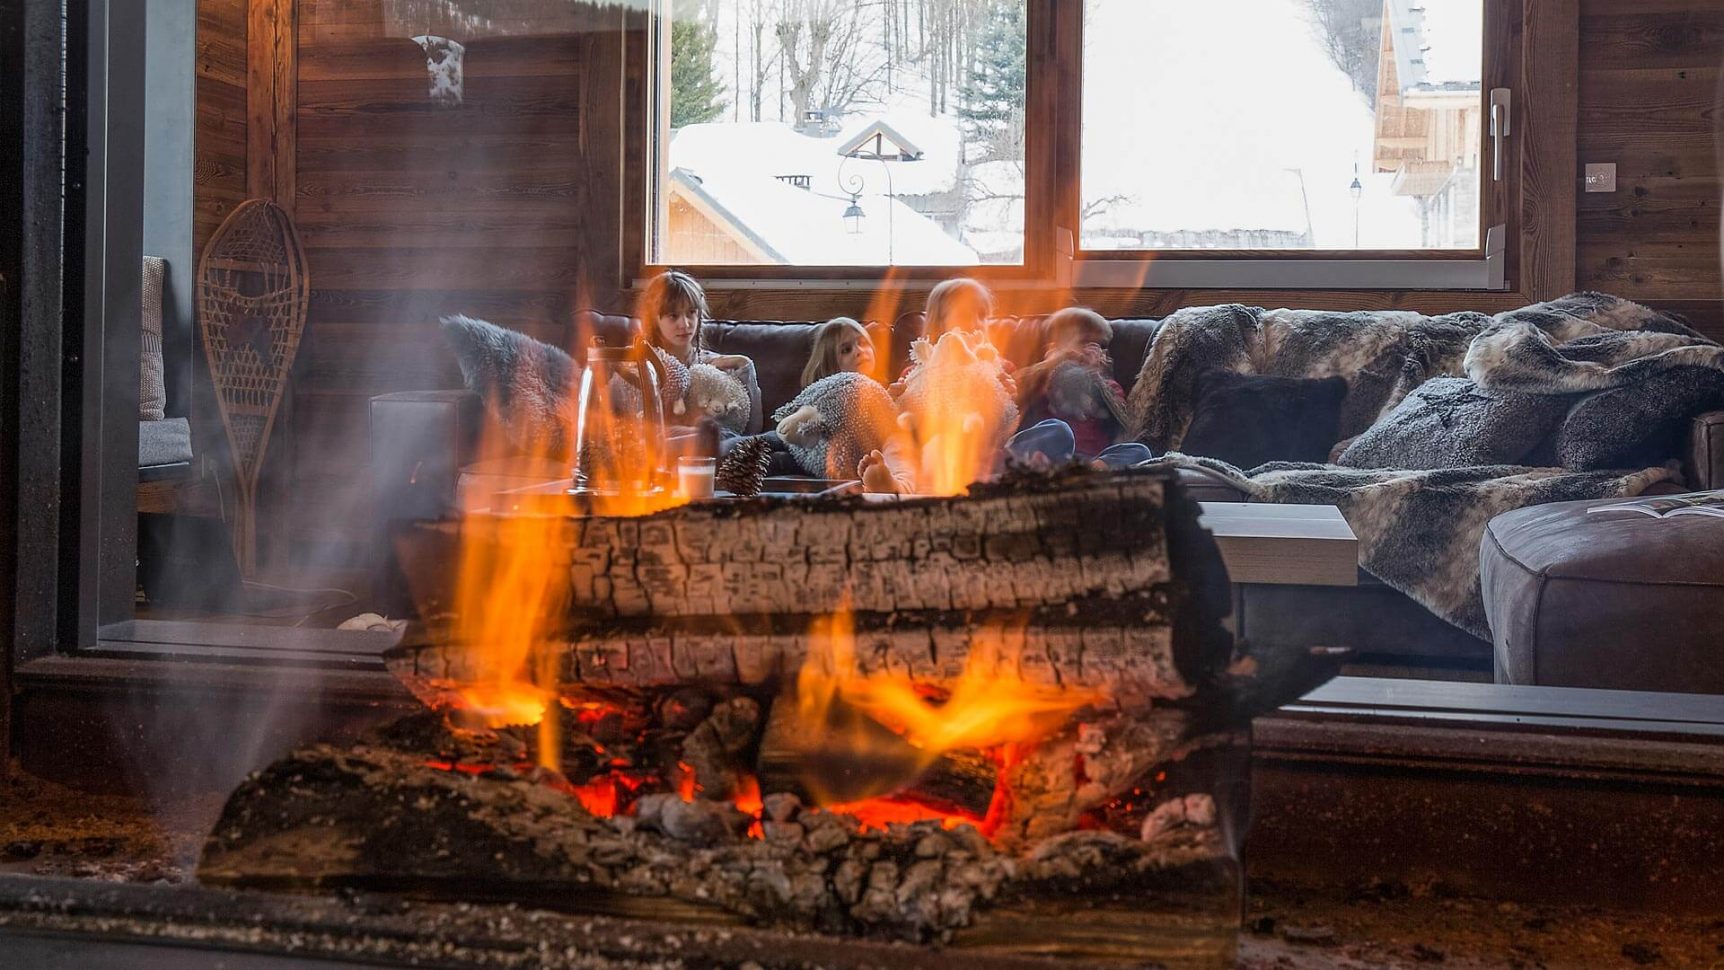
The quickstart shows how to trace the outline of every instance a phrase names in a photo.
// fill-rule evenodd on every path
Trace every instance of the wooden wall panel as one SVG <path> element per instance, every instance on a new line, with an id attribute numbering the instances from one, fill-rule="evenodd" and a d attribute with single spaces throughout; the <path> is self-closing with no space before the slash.
<path id="1" fill-rule="evenodd" d="M 614 212 L 593 201 L 621 191 L 615 158 L 618 126 L 617 32 L 570 32 L 566 16 L 536 34 L 522 25 L 530 4 L 516 3 L 515 36 L 465 37 L 463 102 L 441 106 L 430 99 L 426 57 L 408 36 L 390 36 L 381 0 L 339 3 L 299 0 L 296 135 L 296 217 L 311 268 L 312 309 L 295 379 L 292 493 L 286 512 L 302 556 L 325 555 L 362 543 L 370 515 L 364 478 L 369 449 L 367 400 L 378 393 L 459 385 L 460 377 L 436 327 L 440 315 L 465 312 L 551 341 L 561 341 L 572 293 L 601 278 L 614 290 L 614 275 L 591 271 L 594 259 L 611 257 L 617 235 Z"/>
<path id="2" fill-rule="evenodd" d="M 246 0 L 198 0 L 195 157 L 194 168 L 194 252 L 199 253 L 224 218 L 246 197 L 247 133 L 247 31 Z"/>
<path id="3" fill-rule="evenodd" d="M 1613 193 L 1582 193 L 1577 177 L 1577 284 L 1647 300 L 1716 300 L 1724 296 L 1720 267 L 1720 199 L 1724 194 L 1715 141 L 1720 123 L 1719 86 L 1724 59 L 1724 7 L 1715 0 L 1582 0 L 1579 71 L 1579 162 L 1615 162 L 1618 167 L 1618 190 Z"/>

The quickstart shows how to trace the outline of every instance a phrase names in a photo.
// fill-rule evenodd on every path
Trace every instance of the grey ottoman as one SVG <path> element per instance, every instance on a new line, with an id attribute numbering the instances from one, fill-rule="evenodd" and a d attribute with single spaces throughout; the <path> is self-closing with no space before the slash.
<path id="1" fill-rule="evenodd" d="M 1505 513 L 1490 521 L 1481 544 L 1481 578 L 1485 608 L 1493 634 L 1496 678 L 1499 683 L 1655 691 L 1724 693 L 1724 519 L 1697 515 L 1658 519 L 1630 513 L 1587 514 L 1587 508 L 1626 501 L 1617 499 L 1536 506 Z"/>

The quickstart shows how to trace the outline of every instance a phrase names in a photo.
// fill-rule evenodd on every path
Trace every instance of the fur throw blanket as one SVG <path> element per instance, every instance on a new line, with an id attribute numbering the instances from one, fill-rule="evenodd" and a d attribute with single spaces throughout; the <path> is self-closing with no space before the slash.
<path id="1" fill-rule="evenodd" d="M 1499 315 L 1472 341 L 1464 360 L 1465 377 L 1437 378 L 1423 385 L 1356 440 L 1337 461 L 1349 467 L 1448 468 L 1497 463 L 1555 465 L 1578 470 L 1641 467 L 1669 460 L 1682 453 L 1689 421 L 1697 414 L 1724 406 L 1724 349 L 1673 319 L 1633 303 L 1594 294 L 1583 294 Z"/>
<path id="2" fill-rule="evenodd" d="M 1166 317 L 1157 333 L 1129 395 L 1130 436 L 1158 451 L 1177 451 L 1194 414 L 1198 376 L 1213 369 L 1292 378 L 1346 377 L 1349 389 L 1341 409 L 1339 434 L 1343 439 L 1360 433 L 1416 386 L 1433 376 L 1459 373 L 1468 345 L 1490 320 L 1486 315 L 1471 312 L 1429 317 L 1410 311 L 1359 311 L 1274 310 L 1238 305 L 1181 309 Z"/>
<path id="3" fill-rule="evenodd" d="M 778 432 L 803 472 L 821 478 L 853 478 L 864 454 L 882 447 L 896 428 L 897 411 L 887 389 L 868 376 L 855 373 L 837 373 L 812 383 L 772 415 Z"/>
<path id="4" fill-rule="evenodd" d="M 1469 311 L 1431 317 L 1405 310 L 1341 312 L 1258 308 L 1236 305 L 1182 309 L 1165 318 L 1129 395 L 1133 437 L 1158 450 L 1178 450 L 1193 415 L 1198 375 L 1214 369 L 1295 378 L 1345 377 L 1349 386 L 1338 429 L 1342 440 L 1360 434 L 1427 380 L 1441 376 L 1469 376 L 1488 392 L 1564 393 L 1620 386 L 1649 371 L 1681 364 L 1700 364 L 1716 359 L 1696 345 L 1710 343 L 1666 315 L 1624 299 L 1598 293 L 1580 293 L 1492 317 Z"/>
<path id="5" fill-rule="evenodd" d="M 521 454 L 566 459 L 572 450 L 575 405 L 573 397 L 581 370 L 564 350 L 486 321 L 459 315 L 441 317 L 440 326 L 456 357 L 467 389 L 479 394 L 492 421 L 502 429 L 512 448 Z"/>
<path id="6" fill-rule="evenodd" d="M 1522 507 L 1563 501 L 1637 496 L 1654 484 L 1677 479 L 1679 471 L 1671 465 L 1638 470 L 1581 472 L 1513 466 L 1483 466 L 1431 471 L 1368 470 L 1276 462 L 1246 473 L 1218 461 L 1175 454 L 1158 459 L 1157 463 L 1192 469 L 1224 480 L 1248 493 L 1252 501 L 1291 504 L 1330 504 L 1338 507 L 1359 540 L 1360 565 L 1373 576 L 1430 609 L 1434 613 L 1480 639 L 1492 639 L 1481 598 L 1479 550 L 1487 523 L 1498 514 Z"/>

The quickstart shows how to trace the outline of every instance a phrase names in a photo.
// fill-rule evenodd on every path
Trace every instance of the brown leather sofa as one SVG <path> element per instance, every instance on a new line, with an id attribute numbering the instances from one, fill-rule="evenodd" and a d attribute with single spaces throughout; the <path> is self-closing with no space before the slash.
<path id="1" fill-rule="evenodd" d="M 503 473 L 487 466 L 495 457 L 479 454 L 481 408 L 477 395 L 458 388 L 386 394 L 371 400 L 372 483 L 378 516 L 380 558 L 385 577 L 391 575 L 388 534 L 395 523 L 443 517 L 462 507 L 463 483 L 490 474 L 480 492 L 488 495 L 505 486 L 561 474 L 557 468 L 511 468 Z M 1344 645 L 1356 649 L 1364 662 L 1394 666 L 1453 667 L 1487 672 L 1492 666 L 1492 645 L 1452 626 L 1363 572 L 1355 588 L 1284 586 L 1242 588 L 1237 621 L 1241 634 L 1263 644 Z M 710 321 L 703 332 L 709 349 L 753 358 L 767 414 L 795 396 L 818 322 Z M 1724 487 L 1724 412 L 1697 419 L 1687 474 L 1693 488 Z M 1117 319 L 1111 352 L 1116 379 L 1129 390 L 1160 324 L 1152 319 Z M 638 322 L 622 316 L 585 312 L 575 315 L 565 344 L 578 359 L 595 336 L 614 346 L 638 333 Z M 1041 318 L 1003 320 L 992 335 L 1006 357 L 1021 366 L 1040 358 L 1046 341 Z M 895 375 L 907 364 L 910 344 L 924 331 L 922 314 L 912 313 L 870 328 Z M 1194 476 L 1186 479 L 1198 499 L 1206 501 L 1243 501 L 1242 494 L 1210 479 Z M 386 579 L 384 589 L 399 585 Z"/>

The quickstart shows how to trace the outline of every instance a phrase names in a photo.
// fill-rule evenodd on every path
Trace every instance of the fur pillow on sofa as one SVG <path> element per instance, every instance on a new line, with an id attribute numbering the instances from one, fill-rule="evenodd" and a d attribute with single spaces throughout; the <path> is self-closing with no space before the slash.
<path id="1" fill-rule="evenodd" d="M 1547 440 L 1562 418 L 1573 398 L 1564 395 L 1484 394 L 1473 380 L 1444 376 L 1425 382 L 1369 429 L 1357 437 L 1335 463 L 1352 468 L 1429 470 L 1488 465 L 1549 464 Z"/>
<path id="2" fill-rule="evenodd" d="M 1197 378 L 1194 415 L 1179 450 L 1186 454 L 1219 459 L 1242 469 L 1251 469 L 1271 461 L 1324 462 L 1339 435 L 1340 411 L 1349 386 L 1344 378 L 1298 379 L 1211 370 Z"/>
<path id="3" fill-rule="evenodd" d="M 572 450 L 578 368 L 568 354 L 561 349 L 491 323 L 461 315 L 451 315 L 441 319 L 442 329 L 455 354 L 467 388 L 481 396 L 491 417 L 501 426 L 511 445 L 520 453 L 566 459 Z"/>
<path id="4" fill-rule="evenodd" d="M 1556 458 L 1563 467 L 1579 470 L 1637 468 L 1660 464 L 1685 454 L 1690 423 L 1695 416 L 1724 406 L 1724 371 L 1704 366 L 1679 366 L 1629 385 L 1585 395 L 1569 409 L 1555 440 Z"/>

